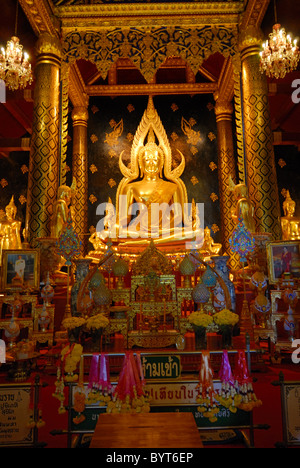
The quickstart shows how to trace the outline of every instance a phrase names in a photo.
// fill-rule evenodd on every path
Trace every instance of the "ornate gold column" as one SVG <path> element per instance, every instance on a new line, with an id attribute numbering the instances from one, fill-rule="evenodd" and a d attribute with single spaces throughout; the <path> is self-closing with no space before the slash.
<path id="1" fill-rule="evenodd" d="M 73 213 L 73 222 L 74 228 L 77 233 L 82 244 L 82 255 L 86 254 L 86 249 L 87 241 L 86 237 L 88 226 L 88 172 L 87 149 L 87 134 L 88 112 L 87 106 L 75 106 L 72 113 L 73 127 L 73 158 L 72 162 L 73 172 L 73 177 L 76 181 L 76 190 L 73 202 L 72 202 L 74 210 Z"/>
<path id="2" fill-rule="evenodd" d="M 59 159 L 59 113 L 61 45 L 58 39 L 44 32 L 39 38 L 36 45 L 36 56 L 33 125 L 29 166 L 26 223 L 26 235 L 31 246 L 36 246 L 36 239 L 40 237 L 47 237 L 50 233 L 49 225 L 52 213 L 52 206 L 57 196 Z"/>
<path id="3" fill-rule="evenodd" d="M 259 50 L 262 39 L 258 28 L 251 26 L 242 31 L 240 38 L 242 84 L 243 102 L 243 112 L 245 139 L 246 179 L 250 198 L 255 208 L 256 232 L 267 232 L 272 234 L 275 240 L 281 238 L 280 217 L 280 208 L 271 128 L 268 95 L 268 90 L 266 78 L 259 70 Z"/>
<path id="4" fill-rule="evenodd" d="M 236 179 L 236 165 L 234 151 L 234 147 L 232 127 L 232 121 L 233 107 L 230 102 L 218 99 L 215 106 L 215 110 L 218 135 L 218 168 L 219 188 L 220 204 L 222 241 L 223 249 L 230 257 L 230 267 L 233 269 L 237 268 L 239 264 L 239 260 L 236 255 L 231 252 L 229 240 L 231 236 L 235 226 L 231 216 L 231 211 L 233 204 L 233 199 L 232 192 L 229 188 L 229 176 L 231 176 L 234 182 Z"/>

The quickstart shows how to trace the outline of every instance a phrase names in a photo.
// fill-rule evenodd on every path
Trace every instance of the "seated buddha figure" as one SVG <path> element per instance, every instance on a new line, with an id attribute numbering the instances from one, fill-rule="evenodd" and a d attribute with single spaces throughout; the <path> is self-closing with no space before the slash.
<path id="1" fill-rule="evenodd" d="M 231 177 L 229 179 L 229 188 L 233 193 L 235 200 L 235 204 L 232 209 L 232 218 L 237 225 L 241 221 L 243 221 L 246 229 L 252 233 L 255 233 L 254 208 L 248 196 L 248 190 L 246 185 L 242 183 L 235 185 Z"/>
<path id="2" fill-rule="evenodd" d="M 300 219 L 294 216 L 296 204 L 294 200 L 293 201 L 291 197 L 289 191 L 287 191 L 286 198 L 283 204 L 284 215 L 281 219 L 282 235 L 282 240 L 300 240 L 299 224 L 300 226 Z"/>
<path id="3" fill-rule="evenodd" d="M 218 243 L 215 243 L 211 235 L 211 232 L 209 227 L 204 228 L 204 239 L 203 244 L 199 251 L 200 254 L 205 257 L 209 257 L 214 255 L 218 255 L 220 251 L 222 248 L 222 244 Z"/>
<path id="4" fill-rule="evenodd" d="M 5 211 L 5 215 L 1 218 L 0 223 L 0 261 L 1 259 L 3 250 L 12 249 L 22 249 L 22 245 L 20 232 L 21 226 L 21 221 L 15 219 L 17 212 L 17 208 L 14 202 L 14 196 L 11 197 L 10 203 L 6 206 Z"/>
<path id="5" fill-rule="evenodd" d="M 124 176 L 119 185 L 117 192 L 117 211 L 118 240 L 124 245 L 136 245 L 136 243 L 147 244 L 152 238 L 155 243 L 167 243 L 175 241 L 191 240 L 196 237 L 196 232 L 193 228 L 192 217 L 187 210 L 188 207 L 186 189 L 180 177 L 185 167 L 185 160 L 181 153 L 181 162 L 176 168 L 172 169 L 172 158 L 168 140 L 150 97 L 148 105 L 134 139 L 131 151 L 131 162 L 129 167 L 125 166 L 120 155 L 120 169 Z"/>

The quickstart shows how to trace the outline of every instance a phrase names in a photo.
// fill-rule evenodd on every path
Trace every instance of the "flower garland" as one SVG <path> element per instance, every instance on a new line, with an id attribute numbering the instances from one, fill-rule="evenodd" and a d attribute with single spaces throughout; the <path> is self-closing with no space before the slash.
<path id="1" fill-rule="evenodd" d="M 236 413 L 237 409 L 241 403 L 242 398 L 238 391 L 237 385 L 235 383 L 230 364 L 227 350 L 223 351 L 221 367 L 219 373 L 219 378 L 221 381 L 221 388 L 216 396 L 218 403 L 228 409 L 231 413 Z"/>
<path id="2" fill-rule="evenodd" d="M 122 369 L 117 386 L 113 395 L 113 399 L 107 404 L 107 413 L 146 413 L 150 412 L 150 408 L 149 399 L 144 390 L 145 383 L 140 357 L 138 354 L 135 359 L 132 353 L 126 353 Z"/>
<path id="3" fill-rule="evenodd" d="M 105 406 L 111 401 L 112 395 L 112 386 L 109 378 L 110 374 L 109 367 L 108 356 L 104 354 L 94 354 L 92 358 L 89 377 L 88 392 L 86 399 L 86 404 L 97 404 L 100 406 Z"/>
<path id="4" fill-rule="evenodd" d="M 64 414 L 66 411 L 64 404 L 65 396 L 64 392 L 65 382 L 76 382 L 78 379 L 78 374 L 74 373 L 81 358 L 83 347 L 79 344 L 69 344 L 61 350 L 61 364 L 57 368 L 57 373 L 55 385 L 56 389 L 52 396 L 60 401 L 60 406 L 58 410 L 58 414 Z"/>
<path id="5" fill-rule="evenodd" d="M 239 408 L 245 411 L 252 411 L 255 407 L 259 407 L 262 405 L 262 401 L 258 399 L 254 391 L 246 360 L 245 351 L 239 350 L 238 354 L 237 367 L 235 375 L 235 379 L 238 385 L 240 396 L 241 394 L 241 401 L 239 405 Z"/>
<path id="6" fill-rule="evenodd" d="M 61 361 L 63 362 L 63 366 L 64 370 L 67 375 L 65 375 L 65 382 L 76 382 L 78 379 L 78 374 L 73 373 L 76 370 L 77 366 L 80 361 L 83 350 L 82 345 L 76 343 L 71 345 L 70 344 L 64 347 L 61 352 Z"/>
<path id="7" fill-rule="evenodd" d="M 247 365 L 245 351 L 239 349 L 235 372 L 233 376 L 230 364 L 227 351 L 223 350 L 222 361 L 219 373 L 219 378 L 221 381 L 221 388 L 217 391 L 214 390 L 213 377 L 213 372 L 210 365 L 209 351 L 202 352 L 202 356 L 199 377 L 199 383 L 197 387 L 199 391 L 196 401 L 199 405 L 197 410 L 212 423 L 218 421 L 218 414 L 221 415 L 220 406 L 224 407 L 232 413 L 236 413 L 238 408 L 248 412 L 262 405 L 262 401 L 258 399 L 253 389 L 252 382 Z"/>
<path id="8" fill-rule="evenodd" d="M 211 368 L 210 362 L 209 351 L 203 351 L 202 353 L 200 370 L 199 375 L 199 383 L 197 387 L 199 391 L 196 401 L 199 405 L 197 410 L 202 413 L 204 417 L 208 418 L 211 423 L 216 422 L 217 418 L 216 416 L 219 411 L 215 398 L 216 395 L 214 390 L 213 377 L 213 372 Z"/>

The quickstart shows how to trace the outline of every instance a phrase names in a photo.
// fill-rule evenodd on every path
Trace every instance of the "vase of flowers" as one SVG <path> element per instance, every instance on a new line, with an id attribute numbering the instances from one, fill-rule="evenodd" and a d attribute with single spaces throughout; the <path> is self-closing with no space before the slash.
<path id="1" fill-rule="evenodd" d="M 198 350 L 202 349 L 206 349 L 207 345 L 207 340 L 206 336 L 207 328 L 213 324 L 213 318 L 205 312 L 197 311 L 190 314 L 188 318 L 189 323 L 192 325 L 195 335 L 195 348 Z"/>
<path id="2" fill-rule="evenodd" d="M 101 340 L 102 336 L 109 324 L 109 320 L 105 315 L 104 313 L 99 313 L 99 314 L 89 317 L 86 322 L 86 328 L 89 333 L 90 333 L 92 342 L 92 351 L 95 352 L 100 352 L 101 350 Z"/>
<path id="3" fill-rule="evenodd" d="M 83 327 L 85 324 L 85 319 L 81 317 L 70 317 L 63 320 L 62 325 L 67 331 L 68 333 L 68 338 L 70 343 L 80 343 L 81 334 Z"/>
<path id="4" fill-rule="evenodd" d="M 214 314 L 213 319 L 215 323 L 218 327 L 220 333 L 222 337 L 222 349 L 228 349 L 232 348 L 232 344 L 233 328 L 237 324 L 239 320 L 239 316 L 228 309 L 224 309 Z"/>

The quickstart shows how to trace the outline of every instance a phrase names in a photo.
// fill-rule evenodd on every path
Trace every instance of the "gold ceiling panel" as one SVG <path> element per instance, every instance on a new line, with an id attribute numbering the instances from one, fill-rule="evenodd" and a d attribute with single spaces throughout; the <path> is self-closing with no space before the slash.
<path id="1" fill-rule="evenodd" d="M 109 4 L 105 3 L 88 5 L 76 4 L 58 6 L 54 7 L 54 13 L 61 20 L 63 32 L 71 30 L 78 29 L 98 30 L 103 28 L 118 27 L 174 26 L 179 25 L 186 26 L 209 25 L 229 25 L 238 24 L 239 20 L 239 16 L 244 10 L 244 5 L 242 1 L 228 1 L 224 2 L 181 2 L 149 3 L 151 2 Z"/>

